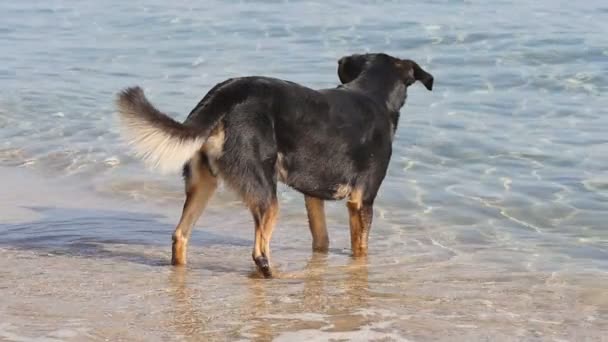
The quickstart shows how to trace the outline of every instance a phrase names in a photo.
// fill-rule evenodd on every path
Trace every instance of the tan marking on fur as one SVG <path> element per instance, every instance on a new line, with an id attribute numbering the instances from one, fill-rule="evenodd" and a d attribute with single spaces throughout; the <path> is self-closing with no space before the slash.
<path id="1" fill-rule="evenodd" d="M 212 175 L 210 170 L 205 166 L 201 164 L 199 159 L 196 157 L 190 161 L 191 169 L 191 176 L 186 185 L 186 193 L 187 195 L 181 218 L 173 234 L 172 253 L 172 265 L 185 265 L 186 261 L 188 241 L 193 227 L 196 222 L 206 207 L 210 199 L 216 190 L 218 183 L 217 178 Z"/>
<path id="2" fill-rule="evenodd" d="M 225 141 L 225 132 L 223 123 L 219 123 L 213 130 L 205 143 L 200 150 L 207 156 L 211 169 L 217 175 L 219 171 L 217 161 L 223 154 L 223 149 Z"/>
<path id="3" fill-rule="evenodd" d="M 342 199 L 346 197 L 351 193 L 352 189 L 350 185 L 342 184 L 341 184 L 337 186 L 333 195 L 333 198 L 336 199 Z"/>
<path id="4" fill-rule="evenodd" d="M 362 236 L 361 231 L 362 233 L 362 223 L 360 219 L 360 211 L 352 202 L 347 202 L 347 206 L 348 210 L 351 241 L 351 249 L 354 255 L 360 244 Z"/>
<path id="5" fill-rule="evenodd" d="M 369 210 L 372 210 L 370 206 L 363 207 L 362 200 L 362 191 L 357 189 L 352 192 L 347 204 L 349 215 L 349 221 L 351 237 L 351 249 L 354 257 L 367 256 L 367 245 L 369 233 L 371 226 L 371 216 L 369 216 Z"/>
<path id="6" fill-rule="evenodd" d="M 371 225 L 373 212 L 373 208 L 370 206 L 364 207 L 363 206 L 359 214 L 363 230 L 361 233 L 361 237 L 358 245 L 353 246 L 352 241 L 351 242 L 351 247 L 353 251 L 353 256 L 358 257 L 367 256 L 368 252 L 368 246 L 369 234 L 371 229 Z"/>
<path id="7" fill-rule="evenodd" d="M 277 155 L 277 159 L 275 165 L 275 169 L 278 176 L 279 181 L 286 183 L 288 175 L 288 172 L 285 166 L 284 161 L 284 157 L 282 153 L 278 153 Z"/>
<path id="8" fill-rule="evenodd" d="M 313 240 L 312 245 L 314 251 L 327 252 L 329 245 L 328 233 L 327 232 L 323 200 L 315 197 L 305 196 L 305 203 L 309 222 L 309 226 Z"/>
<path id="9" fill-rule="evenodd" d="M 187 251 L 188 239 L 174 235 L 173 239 L 172 248 L 172 257 L 171 264 L 175 266 L 182 266 L 186 264 L 187 256 Z"/>
<path id="10" fill-rule="evenodd" d="M 362 197 L 363 193 L 361 189 L 355 188 L 357 189 L 352 190 L 349 196 L 348 200 L 347 205 L 353 205 L 357 210 L 361 208 L 362 204 Z"/>
<path id="11" fill-rule="evenodd" d="M 264 216 L 263 220 L 262 235 L 261 233 L 262 241 L 262 251 L 270 261 L 270 242 L 276 223 L 278 216 L 279 210 L 278 203 L 277 199 L 274 199 Z"/>
<path id="12" fill-rule="evenodd" d="M 203 146 L 202 149 L 205 153 L 210 159 L 215 160 L 222 156 L 223 152 L 223 148 L 225 141 L 225 132 L 224 128 L 223 123 L 219 123 L 214 129 Z"/>
<path id="13" fill-rule="evenodd" d="M 192 184 L 196 184 L 200 181 L 201 175 L 200 169 L 201 165 L 200 160 L 200 156 L 197 152 L 190 160 L 187 164 L 189 168 L 190 173 L 188 179 L 185 180 L 185 187 L 186 193 L 191 190 Z"/>
<path id="14" fill-rule="evenodd" d="M 362 234 L 363 229 L 362 222 L 360 218 L 360 210 L 362 206 L 362 193 L 361 189 L 356 189 L 352 191 L 346 204 L 349 214 L 349 221 L 351 237 L 351 249 L 353 249 L 353 254 L 355 254 L 356 247 L 360 245 Z"/>
<path id="15" fill-rule="evenodd" d="M 279 209 L 276 197 L 263 212 L 261 207 L 254 202 L 247 201 L 254 218 L 256 218 L 255 235 L 254 245 L 252 255 L 255 262 L 258 257 L 265 256 L 270 266 L 270 243 L 273 231 L 277 220 Z"/>

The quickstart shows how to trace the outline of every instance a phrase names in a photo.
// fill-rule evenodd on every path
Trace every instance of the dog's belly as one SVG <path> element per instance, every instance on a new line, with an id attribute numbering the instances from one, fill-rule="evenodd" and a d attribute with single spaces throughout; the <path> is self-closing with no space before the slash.
<path id="1" fill-rule="evenodd" d="M 350 168 L 335 168 L 327 167 L 327 163 L 322 162 L 323 158 L 318 159 L 314 162 L 308 163 L 294 163 L 293 159 L 289 163 L 290 156 L 285 156 L 280 152 L 277 157 L 276 167 L 277 177 L 279 181 L 287 185 L 304 194 L 326 200 L 339 200 L 348 196 L 353 189 L 352 178 L 347 171 Z"/>
<path id="2" fill-rule="evenodd" d="M 347 184 L 340 184 L 329 186 L 315 186 L 311 184 L 290 182 L 281 182 L 287 185 L 303 194 L 313 197 L 319 198 L 325 200 L 340 200 L 346 198 L 352 191 L 352 187 Z"/>

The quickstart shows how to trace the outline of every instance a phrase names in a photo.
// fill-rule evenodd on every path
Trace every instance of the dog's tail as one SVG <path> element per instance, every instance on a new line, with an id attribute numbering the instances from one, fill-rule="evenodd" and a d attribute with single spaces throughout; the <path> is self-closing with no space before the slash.
<path id="1" fill-rule="evenodd" d="M 214 127 L 221 117 L 220 113 L 209 113 L 218 117 L 211 120 L 204 120 L 210 127 L 193 126 L 180 123 L 158 110 L 148 101 L 140 87 L 131 87 L 120 92 L 116 101 L 123 135 L 134 148 L 136 154 L 144 160 L 146 164 L 165 173 L 181 170 L 184 164 L 188 162 L 203 145 Z"/>

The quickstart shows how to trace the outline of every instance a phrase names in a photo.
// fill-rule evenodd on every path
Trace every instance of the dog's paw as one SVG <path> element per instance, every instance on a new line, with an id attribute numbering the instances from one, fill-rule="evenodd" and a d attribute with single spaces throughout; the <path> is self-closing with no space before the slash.
<path id="1" fill-rule="evenodd" d="M 264 256 L 261 256 L 254 258 L 254 260 L 259 270 L 265 278 L 272 278 L 272 272 L 270 267 L 269 260 Z"/>

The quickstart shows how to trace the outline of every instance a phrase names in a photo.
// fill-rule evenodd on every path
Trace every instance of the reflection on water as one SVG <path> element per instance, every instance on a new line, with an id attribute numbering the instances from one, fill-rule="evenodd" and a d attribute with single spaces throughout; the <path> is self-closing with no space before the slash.
<path id="1" fill-rule="evenodd" d="M 213 293 L 203 293 L 205 289 L 191 283 L 200 279 L 191 279 L 197 275 L 184 267 L 174 268 L 168 273 L 169 283 L 168 291 L 173 301 L 168 310 L 172 318 L 170 326 L 178 336 L 193 337 L 218 337 L 222 335 L 236 338 L 240 336 L 250 337 L 257 341 L 271 341 L 284 332 L 295 331 L 316 331 L 320 329 L 328 334 L 357 331 L 362 327 L 372 323 L 372 318 L 363 314 L 369 306 L 368 265 L 366 258 L 351 260 L 344 266 L 336 268 L 330 268 L 327 254 L 313 254 L 301 271 L 283 273 L 273 280 L 264 279 L 256 272 L 252 272 L 245 282 L 241 284 L 245 289 L 246 294 L 237 297 L 242 301 L 229 305 L 237 305 L 241 314 L 240 320 L 243 325 L 239 327 L 217 330 L 209 327 L 208 322 L 227 318 L 218 313 L 214 313 Z M 207 299 L 201 298 L 207 294 Z"/>
<path id="2" fill-rule="evenodd" d="M 176 335 L 188 337 L 203 336 L 203 333 L 208 333 L 208 329 L 205 318 L 200 311 L 205 309 L 199 305 L 203 302 L 200 291 L 196 291 L 190 288 L 187 283 L 189 274 L 185 267 L 172 267 L 169 273 L 169 286 L 168 291 L 171 297 L 171 301 L 168 305 L 168 309 L 171 320 L 169 327 L 174 330 Z"/>

